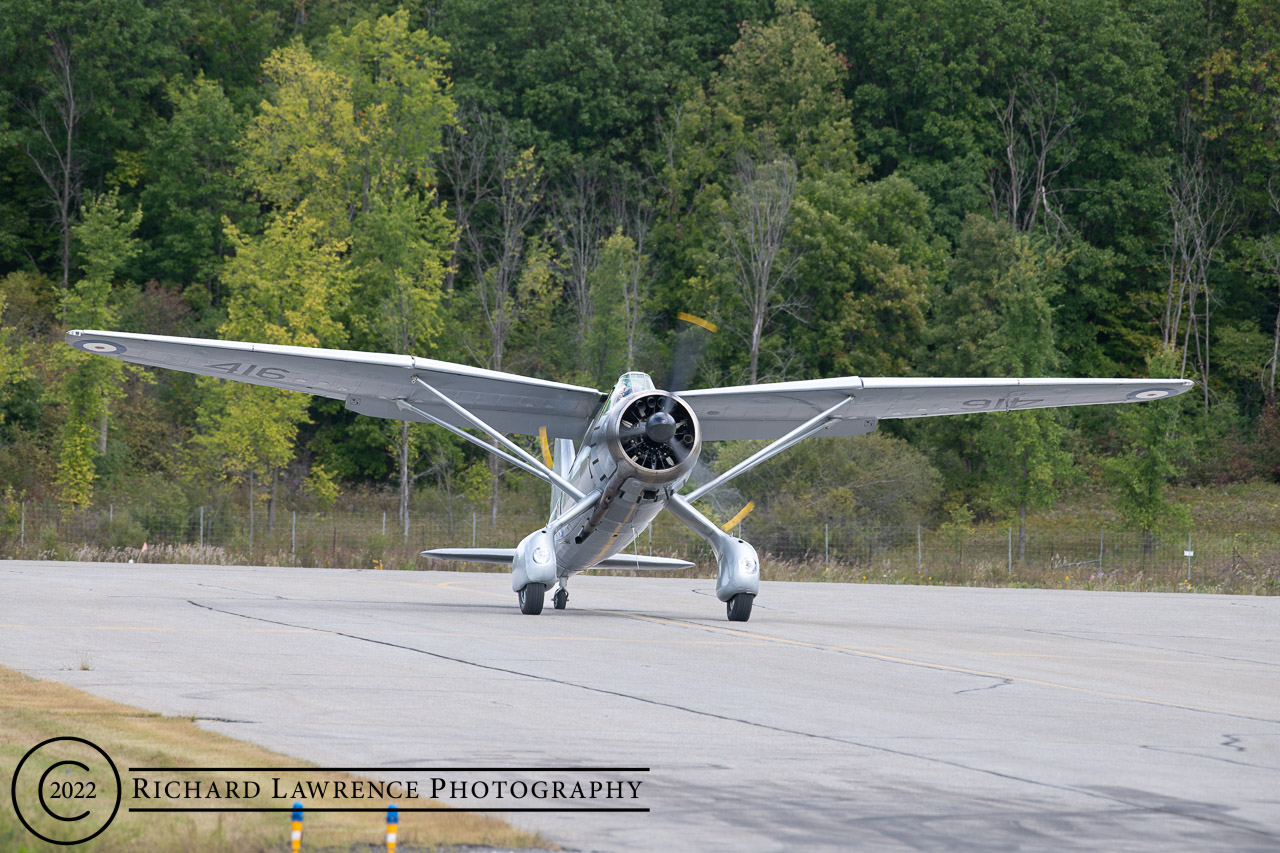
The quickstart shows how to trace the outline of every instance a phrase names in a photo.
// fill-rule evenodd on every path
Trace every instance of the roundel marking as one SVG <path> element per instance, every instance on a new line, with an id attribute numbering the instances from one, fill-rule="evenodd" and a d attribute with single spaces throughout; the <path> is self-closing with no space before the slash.
<path id="1" fill-rule="evenodd" d="M 1173 390 L 1166 388 L 1149 388 L 1131 392 L 1126 395 L 1126 400 L 1131 400 L 1138 401 L 1159 399 L 1173 395 Z"/>
<path id="2" fill-rule="evenodd" d="M 99 340 L 87 340 L 74 342 L 73 346 L 84 351 L 97 354 L 110 355 L 120 355 L 127 351 L 123 345 L 107 341 Z"/>

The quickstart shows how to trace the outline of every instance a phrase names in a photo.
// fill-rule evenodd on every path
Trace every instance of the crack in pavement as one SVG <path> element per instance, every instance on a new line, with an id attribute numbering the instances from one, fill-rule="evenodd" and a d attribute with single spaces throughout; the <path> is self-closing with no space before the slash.
<path id="1" fill-rule="evenodd" d="M 1235 821 L 1219 819 L 1204 815 L 1187 813 L 1170 807 L 1154 807 L 1099 791 L 1051 783 L 935 757 L 830 735 L 788 728 L 609 689 L 471 660 L 407 645 L 337 630 L 302 625 L 240 613 L 187 599 L 192 606 L 232 617 L 332 635 L 348 639 L 400 650 L 466 666 L 623 699 L 712 719 L 735 723 L 767 731 L 840 744 L 990 776 L 1037 787 L 1099 799 L 1152 813 L 1167 814 L 1248 832 L 1270 840 L 1280 841 L 1280 835 Z M 955 671 L 939 667 L 927 667 L 944 671 Z M 671 620 L 672 624 L 683 625 L 679 620 Z"/>

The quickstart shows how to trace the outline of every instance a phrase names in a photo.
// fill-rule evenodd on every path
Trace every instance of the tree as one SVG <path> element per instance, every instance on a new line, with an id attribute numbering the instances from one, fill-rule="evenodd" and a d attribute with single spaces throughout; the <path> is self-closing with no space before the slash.
<path id="1" fill-rule="evenodd" d="M 185 20 L 174 4 L 153 4 L 137 0 L 84 0 L 72 3 L 48 3 L 41 0 L 9 0 L 0 24 L 0 54 L 4 59 L 0 88 L 12 97 L 13 139 L 44 186 L 44 202 L 52 208 L 57 237 L 56 255 L 63 295 L 69 290 L 74 267 L 73 229 L 85 186 L 99 193 L 118 153 L 136 149 L 151 118 L 153 98 L 178 63 Z M 33 246 L 27 257 L 44 251 Z M 45 242 L 33 234 L 33 244 Z"/>
<path id="2" fill-rule="evenodd" d="M 411 355 L 433 346 L 443 327 L 442 300 L 444 278 L 455 230 L 443 207 L 406 189 L 398 196 L 387 199 L 381 194 L 372 197 L 371 208 L 358 218 L 352 260 L 362 285 L 356 292 L 351 322 L 363 325 L 362 332 L 377 348 Z M 398 516 L 402 524 L 407 522 L 411 485 L 415 478 L 410 469 L 411 424 L 402 420 L 398 425 L 395 452 L 398 468 L 399 498 Z"/>
<path id="3" fill-rule="evenodd" d="M 1280 127 L 1275 120 L 1280 107 L 1280 80 L 1275 72 L 1280 65 L 1280 9 L 1266 0 L 1241 0 L 1236 6 L 1228 31 L 1199 69 L 1197 85 L 1192 91 L 1199 118 L 1205 122 L 1204 134 L 1207 139 L 1224 141 L 1232 156 L 1230 160 L 1247 195 L 1259 199 L 1280 172 Z"/>
<path id="4" fill-rule="evenodd" d="M 1190 521 L 1187 508 L 1168 501 L 1167 490 L 1169 482 L 1180 473 L 1188 444 L 1177 431 L 1179 418 L 1187 406 L 1184 399 L 1122 406 L 1117 415 L 1121 449 L 1119 454 L 1104 461 L 1104 466 L 1115 493 L 1115 500 L 1123 524 L 1143 533 L 1144 552 L 1150 553 L 1154 531 L 1183 527 Z M 1147 374 L 1152 377 L 1168 377 L 1179 371 L 1182 360 L 1175 349 L 1162 349 L 1147 359 Z"/>
<path id="5" fill-rule="evenodd" d="M 1030 232 L 1040 226 L 1049 236 L 1060 237 L 1070 230 L 1062 211 L 1063 188 L 1055 185 L 1057 178 L 1076 156 L 1078 145 L 1073 131 L 1080 118 L 1080 109 L 1075 103 L 1067 102 L 1059 80 L 1051 72 L 1046 78 L 1034 79 L 1025 72 L 1019 72 L 1003 105 L 994 105 L 1004 145 L 1004 158 L 989 174 L 992 214 L 997 218 L 1008 219 L 1019 231 Z"/>
<path id="6" fill-rule="evenodd" d="M 898 175 L 867 183 L 842 170 L 802 180 L 797 190 L 792 234 L 801 251 L 796 271 L 797 288 L 807 308 L 803 321 L 792 323 L 787 333 L 791 346 L 805 362 L 805 375 L 903 375 L 911 372 L 920 341 L 925 333 L 930 287 L 940 277 L 948 255 L 945 243 L 934 234 L 927 196 Z"/>
<path id="7" fill-rule="evenodd" d="M 273 51 L 263 64 L 263 73 L 275 86 L 274 100 L 263 100 L 242 141 L 243 158 L 241 172 L 248 185 L 277 210 L 289 211 L 306 202 L 309 217 L 324 223 L 330 234 L 339 238 L 346 235 L 360 200 L 359 170 L 358 161 L 362 145 L 356 121 L 351 79 L 315 60 L 304 46 L 296 43 Z"/>
<path id="8" fill-rule="evenodd" d="M 942 376 L 1046 376 L 1053 370 L 1061 357 L 1055 344 L 1053 301 L 1060 286 L 1062 255 L 1032 236 L 1016 232 L 1009 223 L 999 223 L 975 215 L 967 218 L 949 277 L 934 304 L 935 315 L 946 320 L 934 322 L 928 366 Z M 1016 513 L 1019 522 L 1018 559 L 1025 555 L 1027 509 L 1051 504 L 1063 482 L 1072 476 L 1073 457 L 1063 449 L 1066 431 L 1053 410 L 1027 410 L 951 418 L 931 430 L 958 454 L 964 467 L 960 479 L 968 493 L 995 513 Z"/>
<path id="9" fill-rule="evenodd" d="M 671 62 L 660 0 L 634 0 L 625 4 L 604 0 L 550 0 L 536 4 L 515 0 L 448 0 L 439 6 L 432 26 L 451 46 L 459 97 L 485 110 L 501 113 L 512 125 L 513 143 L 519 150 L 535 146 L 551 174 L 559 174 L 579 159 L 636 160 L 682 72 L 679 65 Z"/>
<path id="10" fill-rule="evenodd" d="M 57 394 L 66 409 L 56 481 L 61 502 L 70 506 L 85 506 L 91 501 L 95 477 L 94 458 L 106 452 L 110 405 L 123 396 L 124 363 L 67 348 L 59 348 L 58 355 L 66 364 Z M 119 305 L 113 291 L 116 272 L 140 252 L 139 242 L 133 235 L 143 217 L 140 208 L 128 214 L 120 208 L 118 195 L 113 192 L 96 197 L 80 210 L 80 221 L 74 228 L 79 247 L 81 278 L 65 296 L 61 313 L 71 327 L 111 329 L 115 323 Z"/>
<path id="11" fill-rule="evenodd" d="M 190 285 L 203 284 L 207 291 L 206 302 L 214 299 L 217 275 L 228 249 L 222 222 L 224 216 L 246 228 L 254 213 L 235 174 L 242 154 L 236 143 L 244 130 L 246 118 L 237 113 L 219 83 L 199 74 L 195 79 L 174 81 L 165 92 L 173 111 L 172 116 L 152 129 L 145 184 L 140 197 L 143 210 L 144 266 L 155 277 Z"/>
<path id="12" fill-rule="evenodd" d="M 856 162 L 848 105 L 842 91 L 845 63 L 833 46 L 823 41 L 816 22 L 806 7 L 798 6 L 795 0 L 778 0 L 776 18 L 765 25 L 743 21 L 739 39 L 725 56 L 723 69 L 711 80 L 710 98 L 742 118 L 757 138 L 756 156 L 775 150 L 786 152 L 802 167 L 855 168 Z"/>
<path id="13" fill-rule="evenodd" d="M 228 242 L 235 248 L 235 256 L 228 262 L 222 278 L 228 292 L 228 318 L 219 331 L 225 338 L 298 346 L 340 347 L 346 339 L 346 330 L 339 320 L 356 282 L 349 263 L 345 258 L 346 242 L 329 238 L 325 224 L 308 216 L 305 204 L 298 209 L 274 216 L 261 238 L 247 237 L 229 222 L 225 224 Z M 211 378 L 200 379 L 205 397 L 197 417 L 202 431 L 196 440 L 225 476 L 248 480 L 251 499 L 257 482 L 270 476 L 269 523 L 273 524 L 278 470 L 292 458 L 298 426 L 306 421 L 310 398 L 302 393 Z"/>
<path id="14" fill-rule="evenodd" d="M 1194 349 L 1200 374 L 1205 408 L 1209 407 L 1210 345 L 1210 323 L 1217 300 L 1210 287 L 1210 269 L 1219 256 L 1220 247 L 1237 223 L 1230 187 L 1208 158 L 1203 141 L 1191 126 L 1190 117 L 1183 113 L 1183 150 L 1173 166 L 1167 187 L 1169 236 L 1165 249 L 1168 278 L 1161 328 L 1166 350 L 1178 346 L 1180 336 L 1183 361 L 1179 371 L 1180 376 L 1186 376 L 1188 355 Z"/>
<path id="15" fill-rule="evenodd" d="M 443 149 L 442 131 L 456 124 L 456 106 L 452 97 L 445 43 L 425 30 L 410 28 L 408 12 L 401 9 L 392 14 L 356 22 L 347 34 L 336 28 L 327 39 L 321 56 L 325 65 L 335 69 L 351 82 L 350 96 L 358 148 L 353 159 L 351 180 L 358 185 L 360 211 L 369 211 L 373 196 L 393 197 L 407 187 L 423 192 L 433 181 L 432 165 Z"/>
<path id="16" fill-rule="evenodd" d="M 735 175 L 732 193 L 721 214 L 721 228 L 736 296 L 746 310 L 746 338 L 749 350 L 749 383 L 757 383 L 763 339 L 773 316 L 792 307 L 787 288 L 798 260 L 788 241 L 797 178 L 795 162 L 785 156 L 759 166 L 744 155 Z"/>

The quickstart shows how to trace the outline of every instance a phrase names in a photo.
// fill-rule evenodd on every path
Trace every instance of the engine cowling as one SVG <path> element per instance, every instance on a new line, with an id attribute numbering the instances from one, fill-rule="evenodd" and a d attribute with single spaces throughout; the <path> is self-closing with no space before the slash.
<path id="1" fill-rule="evenodd" d="M 694 412 L 677 396 L 663 390 L 636 394 L 623 400 L 616 413 L 609 419 L 606 431 L 607 444 L 620 469 L 629 469 L 626 473 L 645 482 L 661 484 L 684 480 L 693 469 L 701 448 L 701 430 Z"/>

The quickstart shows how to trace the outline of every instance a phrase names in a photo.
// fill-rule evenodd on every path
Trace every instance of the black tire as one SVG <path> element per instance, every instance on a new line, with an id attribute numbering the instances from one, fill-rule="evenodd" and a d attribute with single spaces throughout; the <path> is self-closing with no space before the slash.
<path id="1" fill-rule="evenodd" d="M 541 583 L 529 583 L 518 593 L 521 612 L 526 615 L 538 615 L 543 611 L 545 585 Z"/>
<path id="2" fill-rule="evenodd" d="M 555 610 L 562 610 L 566 609 L 568 598 L 568 594 L 566 589 L 560 589 L 553 595 L 553 605 Z"/>
<path id="3" fill-rule="evenodd" d="M 751 613 L 754 595 L 747 593 L 738 593 L 730 598 L 726 604 L 727 610 L 728 621 L 744 622 L 748 621 Z"/>

